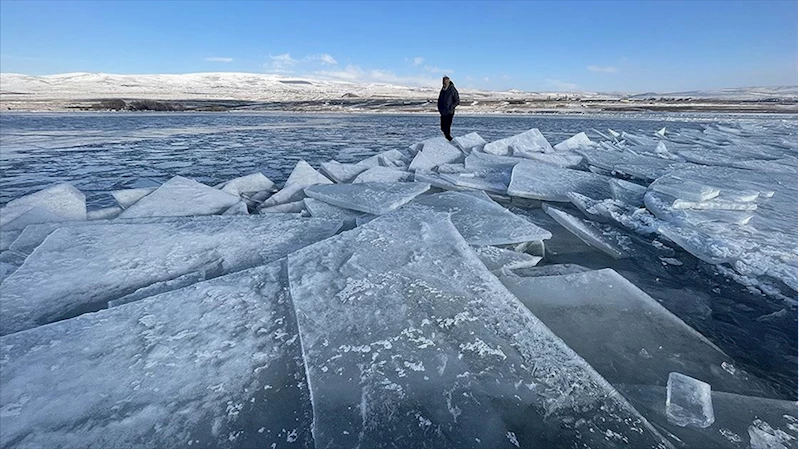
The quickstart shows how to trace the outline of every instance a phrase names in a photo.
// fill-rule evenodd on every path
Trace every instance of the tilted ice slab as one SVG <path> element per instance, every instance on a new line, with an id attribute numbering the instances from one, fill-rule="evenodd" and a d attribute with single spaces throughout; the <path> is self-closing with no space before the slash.
<path id="1" fill-rule="evenodd" d="M 336 161 L 322 162 L 319 170 L 337 183 L 348 183 L 355 179 L 355 177 L 369 168 L 366 164 L 343 164 Z"/>
<path id="2" fill-rule="evenodd" d="M 482 151 L 486 153 L 503 156 L 511 155 L 517 157 L 522 157 L 523 154 L 541 152 L 550 153 L 555 151 L 546 139 L 536 127 L 529 130 L 513 136 L 488 143 L 485 145 Z"/>
<path id="3" fill-rule="evenodd" d="M 493 201 L 476 200 L 473 196 L 458 192 L 447 192 L 430 195 L 418 196 L 413 203 L 430 207 L 437 211 L 451 214 L 452 223 L 468 243 L 475 245 L 502 245 L 550 239 L 553 235 L 548 231 L 512 213 Z"/>
<path id="4" fill-rule="evenodd" d="M 513 251 L 493 246 L 472 246 L 473 250 L 489 271 L 493 273 L 504 272 L 508 270 L 535 267 L 543 258 L 539 256 L 534 256 L 526 253 Z"/>
<path id="5" fill-rule="evenodd" d="M 94 210 L 87 211 L 87 220 L 104 220 L 116 218 L 123 210 L 121 207 L 117 206 L 108 207 Z M 245 212 L 246 210 L 246 203 L 245 205 Z"/>
<path id="6" fill-rule="evenodd" d="M 506 194 L 508 186 L 510 181 L 511 173 L 510 169 L 477 169 L 465 171 L 460 173 L 444 173 L 440 174 L 441 178 L 457 186 L 470 189 L 474 189 L 502 194 Z"/>
<path id="7" fill-rule="evenodd" d="M 554 149 L 560 151 L 568 151 L 577 149 L 582 148 L 590 148 L 596 146 L 597 144 L 589 139 L 585 132 L 581 132 L 573 136 L 554 146 Z"/>
<path id="8" fill-rule="evenodd" d="M 421 150 L 417 153 L 409 166 L 409 170 L 422 170 L 431 171 L 436 167 L 443 164 L 452 163 L 463 159 L 463 152 L 449 142 L 445 138 L 434 139 L 424 143 Z"/>
<path id="9" fill-rule="evenodd" d="M 285 261 L 229 275 L 133 303 L 0 338 L 0 409 L 3 424 L 0 428 L 0 446 L 23 448 L 48 447 L 267 447 L 293 442 L 299 447 L 313 447 L 310 429 L 312 414 L 295 317 L 288 290 Z"/>
<path id="10" fill-rule="evenodd" d="M 404 182 L 409 181 L 413 178 L 413 173 L 406 171 L 388 167 L 379 166 L 369 168 L 355 177 L 352 183 L 383 182 L 389 183 L 398 182 Z"/>
<path id="11" fill-rule="evenodd" d="M 652 191 L 645 194 L 645 202 L 649 210 L 661 219 L 673 223 L 685 225 L 699 225 L 703 223 L 711 223 L 715 222 L 742 225 L 748 224 L 756 214 L 757 204 L 748 202 L 738 202 L 710 201 L 698 203 L 675 199 L 673 197 Z"/>
<path id="12" fill-rule="evenodd" d="M 158 187 L 145 187 L 139 188 L 117 190 L 110 192 L 120 206 L 124 209 L 131 206 L 144 197 L 155 191 Z"/>
<path id="13" fill-rule="evenodd" d="M 485 153 L 481 151 L 474 151 L 465 158 L 464 164 L 467 169 L 512 169 L 517 164 L 526 160 L 526 158 L 507 156 L 501 156 Z"/>
<path id="14" fill-rule="evenodd" d="M 669 421 L 681 427 L 692 426 L 702 428 L 708 428 L 715 420 L 711 396 L 711 387 L 708 383 L 677 372 L 671 372 L 669 376 L 667 386 L 666 413 Z"/>
<path id="15" fill-rule="evenodd" d="M 524 155 L 525 158 L 565 168 L 575 168 L 581 166 L 584 158 L 580 155 L 569 152 L 562 152 L 558 153 L 529 153 Z"/>
<path id="16" fill-rule="evenodd" d="M 694 202 L 704 202 L 718 197 L 721 190 L 716 188 L 688 180 L 676 178 L 672 176 L 665 176 L 650 184 L 649 189 L 681 199 Z"/>
<path id="17" fill-rule="evenodd" d="M 771 399 L 720 392 L 713 389 L 711 395 L 715 420 L 709 427 L 704 429 L 691 426 L 681 427 L 670 422 L 666 414 L 666 388 L 661 386 L 631 385 L 616 385 L 620 392 L 653 423 L 682 447 L 691 448 L 714 449 L 756 448 L 757 442 L 750 438 L 750 430 L 756 421 L 761 430 L 766 424 L 772 429 L 771 433 L 786 437 L 786 443 L 793 440 L 791 444 L 772 446 L 778 449 L 795 446 L 797 435 L 797 401 Z"/>
<path id="18" fill-rule="evenodd" d="M 613 199 L 619 201 L 626 203 L 630 205 L 639 207 L 644 205 L 644 195 L 648 188 L 631 182 L 619 179 L 611 178 L 609 181 L 610 188 Z"/>
<path id="19" fill-rule="evenodd" d="M 622 438 L 632 447 L 662 447 L 663 441 L 601 377 L 516 300 L 481 263 L 445 215 L 410 206 L 378 218 L 355 229 L 289 255 L 289 278 L 297 316 L 314 411 L 313 439 L 318 447 L 416 447 L 423 448 L 500 447 L 618 446 Z M 619 440 L 605 440 L 608 434 Z"/>
<path id="20" fill-rule="evenodd" d="M 367 214 L 364 213 L 332 205 L 322 201 L 311 198 L 304 199 L 305 207 L 312 217 L 339 220 L 343 222 L 346 228 L 350 228 L 356 226 L 356 219 Z"/>
<path id="21" fill-rule="evenodd" d="M 625 174 L 639 179 L 648 180 L 653 180 L 672 171 L 690 164 L 668 160 L 657 157 L 646 156 L 637 154 L 630 151 L 621 151 L 601 149 L 591 149 L 581 148 L 574 151 L 585 157 L 586 161 L 591 165 L 607 170 Z"/>
<path id="22" fill-rule="evenodd" d="M 69 183 L 61 183 L 8 202 L 0 211 L 0 224 L 4 231 L 22 229 L 29 224 L 56 221 L 86 220 L 86 208 L 85 195 Z"/>
<path id="23" fill-rule="evenodd" d="M 268 198 L 263 202 L 261 207 L 267 207 L 299 201 L 305 198 L 304 189 L 312 185 L 323 184 L 332 184 L 332 181 L 317 171 L 304 160 L 300 160 L 294 168 L 282 189 Z"/>
<path id="24" fill-rule="evenodd" d="M 632 249 L 629 237 L 616 230 L 598 224 L 588 220 L 584 220 L 544 203 L 542 207 L 547 214 L 586 244 L 606 254 L 615 259 L 630 257 Z"/>
<path id="25" fill-rule="evenodd" d="M 177 176 L 172 178 L 150 194 L 144 197 L 132 205 L 120 214 L 119 218 L 133 218 L 167 216 L 213 215 L 220 214 L 240 201 L 239 196 L 230 194 L 187 178 Z"/>
<path id="26" fill-rule="evenodd" d="M 501 282 L 550 329 L 562 339 L 606 379 L 613 384 L 619 383 L 666 386 L 671 372 L 678 370 L 682 373 L 709 382 L 715 390 L 747 394 L 761 394 L 767 391 L 762 383 L 749 379 L 745 373 L 733 367 L 733 360 L 707 339 L 611 268 L 593 271 L 555 276 L 532 277 L 500 276 Z M 721 367 L 726 366 L 734 375 Z"/>
<path id="27" fill-rule="evenodd" d="M 340 221 L 306 218 L 307 219 L 270 216 L 231 216 L 208 220 L 164 222 L 145 224 L 110 224 L 82 227 L 66 227 L 55 230 L 27 258 L 22 266 L 2 284 L 0 299 L 0 334 L 5 335 L 103 308 L 110 301 L 157 282 L 165 281 L 192 272 L 205 269 L 210 264 L 221 264 L 223 272 L 232 272 L 278 259 L 297 249 L 333 235 L 342 226 Z"/>
<path id="28" fill-rule="evenodd" d="M 466 154 L 470 153 L 474 150 L 481 150 L 487 143 L 477 132 L 473 132 L 462 136 L 455 137 L 453 140 L 453 144 Z"/>
<path id="29" fill-rule="evenodd" d="M 223 191 L 235 195 L 265 191 L 271 191 L 275 186 L 274 182 L 272 181 L 260 172 L 256 172 L 245 176 L 235 178 L 225 183 L 218 188 Z"/>
<path id="30" fill-rule="evenodd" d="M 758 285 L 758 278 L 768 277 L 780 280 L 792 289 L 797 290 L 797 207 L 797 186 L 795 174 L 761 173 L 745 170 L 722 167 L 693 167 L 680 170 L 668 175 L 685 179 L 689 179 L 722 189 L 719 197 L 733 197 L 739 200 L 750 198 L 753 192 L 758 192 L 758 197 L 754 203 L 757 207 L 755 214 L 745 226 L 715 222 L 688 223 L 675 210 L 672 203 L 652 192 L 646 194 L 647 208 L 667 223 L 661 226 L 660 232 L 699 258 L 710 263 L 728 263 L 751 283 Z M 752 206 L 753 202 L 737 202 L 737 204 Z"/>
<path id="31" fill-rule="evenodd" d="M 328 203 L 332 205 L 375 215 L 381 215 L 389 212 L 407 203 L 416 196 L 430 189 L 430 184 L 415 183 L 369 183 L 326 185 L 311 186 L 305 190 L 306 196 Z"/>
<path id="32" fill-rule="evenodd" d="M 513 169 L 509 186 L 507 191 L 508 195 L 548 201 L 568 202 L 567 192 L 577 192 L 596 199 L 610 198 L 609 177 L 587 172 L 557 167 L 552 165 L 533 161 L 525 161 L 516 165 Z"/>
<path id="33" fill-rule="evenodd" d="M 571 191 L 568 196 L 573 204 L 591 220 L 599 222 L 615 223 L 640 234 L 648 234 L 657 232 L 660 221 L 646 209 L 632 206 L 623 202 L 611 199 L 607 199 L 600 201 L 594 200 L 583 195 Z"/>
<path id="34" fill-rule="evenodd" d="M 407 168 L 409 161 L 408 156 L 399 150 L 388 150 L 372 156 L 359 162 L 358 165 L 364 165 L 368 167 L 374 167 L 378 166 L 398 168 Z"/>
<path id="35" fill-rule="evenodd" d="M 435 187 L 447 190 L 466 190 L 469 188 L 459 186 L 443 178 L 442 174 L 432 172 L 420 171 L 416 171 L 414 174 L 414 181 L 417 183 L 425 183 Z"/>

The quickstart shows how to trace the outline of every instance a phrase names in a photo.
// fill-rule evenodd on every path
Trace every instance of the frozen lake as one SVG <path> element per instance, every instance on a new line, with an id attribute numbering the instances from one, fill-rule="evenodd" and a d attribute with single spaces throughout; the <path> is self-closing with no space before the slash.
<path id="1" fill-rule="evenodd" d="M 360 115 L 227 113 L 155 114 L 77 113 L 61 114 L 0 114 L 0 205 L 58 182 L 69 182 L 86 194 L 89 210 L 116 205 L 110 190 L 157 186 L 178 175 L 211 185 L 259 171 L 281 186 L 300 159 L 314 167 L 331 160 L 351 164 L 386 150 L 405 150 L 411 144 L 440 135 L 437 115 Z M 708 263 L 679 248 L 673 253 L 658 247 L 652 240 L 620 228 L 629 238 L 633 256 L 617 260 L 585 244 L 541 209 L 519 200 L 503 204 L 516 214 L 553 233 L 546 243 L 546 258 L 538 265 L 577 264 L 592 269 L 612 268 L 722 349 L 743 369 L 765 380 L 771 399 L 797 400 L 797 321 L 796 292 L 782 284 L 779 292 L 767 296 L 722 274 L 718 266 Z M 752 160 L 759 154 L 765 164 L 795 160 L 797 153 L 797 116 L 767 115 L 653 114 L 619 115 L 456 116 L 453 128 L 454 137 L 477 131 L 488 143 L 536 128 L 554 145 L 582 131 L 597 142 L 611 130 L 649 138 L 665 126 L 667 135 L 677 136 L 666 144 L 694 157 L 730 160 L 719 165 L 730 166 L 737 158 Z M 786 216 L 795 225 L 797 210 L 795 162 L 793 173 L 763 174 L 784 189 L 764 208 L 768 213 Z M 556 203 L 557 207 L 579 216 L 581 212 L 569 203 Z"/>

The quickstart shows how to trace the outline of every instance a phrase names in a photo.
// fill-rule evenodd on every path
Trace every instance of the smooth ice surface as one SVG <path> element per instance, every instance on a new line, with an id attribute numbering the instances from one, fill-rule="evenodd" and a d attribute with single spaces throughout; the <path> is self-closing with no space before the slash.
<path id="1" fill-rule="evenodd" d="M 296 165 L 282 189 L 267 199 L 262 203 L 262 207 L 268 207 L 288 203 L 300 201 L 305 197 L 304 189 L 309 186 L 319 184 L 332 184 L 332 181 L 317 171 L 304 160 L 300 160 Z"/>
<path id="2" fill-rule="evenodd" d="M 471 152 L 476 149 L 481 151 L 487 142 L 476 132 L 472 132 L 465 135 L 453 138 L 453 144 L 466 154 L 472 153 Z"/>
<path id="3" fill-rule="evenodd" d="M 86 220 L 86 199 L 83 193 L 68 183 L 60 183 L 9 202 L 0 211 L 0 225 L 4 230 L 21 229 L 29 224 L 56 221 Z M 27 218 L 20 216 L 28 214 Z"/>
<path id="4" fill-rule="evenodd" d="M 230 194 L 237 195 L 248 193 L 272 190 L 275 186 L 274 182 L 269 179 L 259 171 L 245 176 L 235 178 L 223 184 L 220 189 Z"/>
<path id="5" fill-rule="evenodd" d="M 613 390 L 611 386 L 517 301 L 481 263 L 445 215 L 407 207 L 289 255 L 289 278 L 300 331 L 314 411 L 314 440 L 317 447 L 416 447 L 420 448 L 489 447 L 618 446 L 623 438 L 632 448 L 658 447 L 663 441 Z M 608 434 L 617 436 L 616 440 L 605 439 Z"/>
<path id="6" fill-rule="evenodd" d="M 609 178 L 604 176 L 588 172 L 563 168 L 541 162 L 531 161 L 525 161 L 514 166 L 508 190 L 507 195 L 540 200 L 568 202 L 567 193 L 572 192 L 580 193 L 596 199 L 602 199 L 611 197 L 609 186 Z"/>
<path id="7" fill-rule="evenodd" d="M 680 426 L 693 426 L 705 428 L 711 425 L 715 421 L 711 395 L 711 386 L 707 383 L 677 372 L 673 372 L 669 374 L 667 385 L 666 412 L 668 419 L 673 423 Z"/>
<path id="8" fill-rule="evenodd" d="M 611 268 L 599 270 L 534 277 L 500 276 L 501 282 L 545 324 L 612 384 L 666 385 L 671 371 L 678 369 L 689 375 L 708 380 L 721 390 L 750 394 L 763 394 L 760 384 L 750 380 L 739 370 L 734 375 L 722 369 L 722 364 L 732 364 L 732 360 L 715 345 Z M 547 269 L 543 266 L 530 271 Z"/>
<path id="9" fill-rule="evenodd" d="M 130 448 L 135 447 L 280 447 L 290 440 L 296 447 L 313 448 L 310 429 L 312 412 L 294 314 L 289 294 L 284 262 L 247 270 L 133 303 L 0 338 L 0 366 L 4 375 L 0 379 L 0 446 L 17 448 L 82 447 Z"/>
<path id="10" fill-rule="evenodd" d="M 334 234 L 342 224 L 334 220 L 289 218 L 270 216 L 230 216 L 207 220 L 164 222 L 145 224 L 110 224 L 82 227 L 64 227 L 56 230 L 28 257 L 23 265 L 3 283 L 0 298 L 0 334 L 5 335 L 102 308 L 110 301 L 157 282 L 165 281 L 201 269 L 213 263 L 221 263 L 224 272 L 240 270 L 283 257 L 290 252 Z"/>
<path id="11" fill-rule="evenodd" d="M 319 170 L 337 183 L 350 183 L 356 176 L 370 168 L 365 164 L 343 164 L 336 161 L 322 162 Z"/>
<path id="12" fill-rule="evenodd" d="M 403 182 L 411 180 L 414 175 L 410 172 L 394 168 L 379 166 L 372 167 L 357 175 L 352 182 L 357 183 L 384 182 L 383 183 Z"/>
<path id="13" fill-rule="evenodd" d="M 503 156 L 511 155 L 518 157 L 523 157 L 522 155 L 527 153 L 544 152 L 548 153 L 554 151 L 552 147 L 546 139 L 536 127 L 516 135 L 487 143 L 484 147 L 482 151 L 486 153 Z"/>
<path id="14" fill-rule="evenodd" d="M 644 206 L 644 196 L 648 188 L 631 182 L 615 178 L 611 178 L 609 181 L 610 190 L 614 200 L 621 201 L 632 206 Z"/>
<path id="15" fill-rule="evenodd" d="M 533 267 L 537 265 L 544 257 L 535 256 L 525 253 L 513 251 L 493 246 L 471 246 L 475 253 L 489 270 L 493 272 L 504 272 L 507 270 Z"/>
<path id="16" fill-rule="evenodd" d="M 597 144 L 589 139 L 585 132 L 581 132 L 573 136 L 554 146 L 554 149 L 560 151 L 566 151 L 573 150 L 586 147 L 590 148 L 596 146 Z"/>
<path id="17" fill-rule="evenodd" d="M 132 205 L 120 214 L 119 218 L 133 218 L 167 216 L 215 215 L 223 212 L 240 201 L 239 197 L 183 177 L 176 176 L 165 183 L 152 193 L 144 197 Z"/>
<path id="18" fill-rule="evenodd" d="M 158 187 L 143 187 L 139 188 L 117 190 L 110 192 L 120 206 L 124 209 L 131 206 L 144 197 L 155 191 Z"/>
<path id="19" fill-rule="evenodd" d="M 525 160 L 525 158 L 506 156 L 502 156 L 481 152 L 483 151 L 474 151 L 466 157 L 464 163 L 467 169 L 481 169 L 479 168 L 492 169 L 503 168 L 512 169 L 517 164 Z"/>
<path id="20" fill-rule="evenodd" d="M 305 192 L 309 197 L 328 203 L 332 205 L 375 215 L 381 215 L 389 212 L 407 203 L 416 196 L 430 189 L 430 184 L 420 183 L 359 183 L 354 184 L 320 185 L 307 188 Z"/>
<path id="21" fill-rule="evenodd" d="M 584 158 L 580 155 L 569 152 L 562 152 L 558 153 L 533 153 L 525 154 L 525 158 L 565 168 L 578 168 L 582 163 Z"/>
<path id="22" fill-rule="evenodd" d="M 452 223 L 468 243 L 474 245 L 500 245 L 545 240 L 551 238 L 552 234 L 527 220 L 512 213 L 493 201 L 476 200 L 473 196 L 458 192 L 447 192 L 420 196 L 415 199 L 414 203 L 430 207 L 437 211 L 451 214 Z"/>
<path id="23" fill-rule="evenodd" d="M 542 206 L 546 213 L 561 225 L 571 232 L 586 244 L 606 254 L 615 259 L 630 257 L 630 242 L 627 236 L 619 232 L 587 220 L 581 219 L 554 207 L 544 204 Z"/>

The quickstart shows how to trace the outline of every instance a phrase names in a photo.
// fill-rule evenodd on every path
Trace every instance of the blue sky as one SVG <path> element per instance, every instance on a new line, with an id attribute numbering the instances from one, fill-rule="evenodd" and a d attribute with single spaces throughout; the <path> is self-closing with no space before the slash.
<path id="1" fill-rule="evenodd" d="M 525 1 L 511 2 L 449 1 L 293 2 L 89 1 L 84 2 L 0 0 L 0 72 L 39 75 L 75 72 L 134 74 L 214 72 L 278 73 L 288 76 L 438 86 L 441 75 L 448 74 L 459 87 L 497 90 L 662 92 L 727 87 L 797 85 L 797 1 L 788 1 L 581 1 Z"/>

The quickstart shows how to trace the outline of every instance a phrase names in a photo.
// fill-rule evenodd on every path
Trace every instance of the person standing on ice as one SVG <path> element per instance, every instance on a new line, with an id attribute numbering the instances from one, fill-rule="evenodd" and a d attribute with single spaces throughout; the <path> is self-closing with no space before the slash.
<path id="1" fill-rule="evenodd" d="M 443 76 L 443 85 L 438 98 L 438 110 L 441 116 L 441 129 L 447 139 L 450 141 L 452 140 L 451 131 L 451 127 L 453 120 L 456 106 L 460 104 L 458 91 L 448 76 Z"/>

